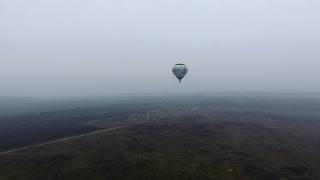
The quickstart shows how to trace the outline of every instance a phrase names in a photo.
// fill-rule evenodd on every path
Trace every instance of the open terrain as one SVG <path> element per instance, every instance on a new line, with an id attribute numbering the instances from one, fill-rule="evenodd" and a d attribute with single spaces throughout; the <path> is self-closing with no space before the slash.
<path id="1" fill-rule="evenodd" d="M 166 102 L 112 105 L 95 108 L 86 108 L 33 114 L 3 117 L 0 122 L 4 125 L 10 125 L 1 127 L 0 138 L 2 151 L 39 144 L 69 137 L 75 137 L 62 141 L 5 153 L 0 155 L 0 179 L 149 179 L 320 179 L 320 111 L 320 99 L 304 98 L 213 97 L 194 98 L 170 100 L 170 103 Z M 91 132 L 99 132 L 85 136 L 77 137 L 80 134 L 85 134 Z M 42 121 L 50 118 L 57 118 L 47 121 Z"/>

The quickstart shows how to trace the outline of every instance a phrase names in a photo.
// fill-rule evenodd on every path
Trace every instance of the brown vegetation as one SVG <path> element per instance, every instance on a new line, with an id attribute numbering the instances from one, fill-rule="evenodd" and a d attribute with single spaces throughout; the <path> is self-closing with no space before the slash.
<path id="1" fill-rule="evenodd" d="M 183 109 L 188 110 L 188 113 L 178 116 L 129 127 L 91 136 L 50 145 L 17 152 L 10 155 L 1 155 L 0 160 L 0 179 L 7 179 L 147 179 L 320 179 L 320 123 L 318 109 L 310 102 L 310 108 L 306 106 L 297 108 L 298 104 L 290 102 L 282 103 L 274 100 L 256 107 L 256 102 L 262 102 L 243 98 L 240 103 L 238 98 L 225 100 L 217 99 L 225 103 L 221 106 L 217 105 L 216 99 L 202 101 L 196 111 L 190 111 L 190 105 L 173 106 L 169 108 L 160 110 L 153 109 L 132 113 L 127 118 L 119 120 L 116 116 L 100 118 L 85 122 L 85 124 L 97 128 L 108 128 L 161 116 L 165 114 L 179 112 Z"/>

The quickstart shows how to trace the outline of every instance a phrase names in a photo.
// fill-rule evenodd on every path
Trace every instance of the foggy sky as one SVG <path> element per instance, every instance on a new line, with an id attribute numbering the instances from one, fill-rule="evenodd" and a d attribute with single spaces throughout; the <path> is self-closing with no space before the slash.
<path id="1" fill-rule="evenodd" d="M 159 1 L 141 0 L 19 0 L 0 0 L 0 96 L 28 96 L 51 97 L 96 96 L 175 93 L 230 92 L 256 91 L 271 92 L 320 92 L 320 44 L 319 1 L 315 0 L 206 0 L 163 0 Z M 180 85 L 170 70 L 175 63 L 185 63 L 189 68 L 189 72 Z"/>

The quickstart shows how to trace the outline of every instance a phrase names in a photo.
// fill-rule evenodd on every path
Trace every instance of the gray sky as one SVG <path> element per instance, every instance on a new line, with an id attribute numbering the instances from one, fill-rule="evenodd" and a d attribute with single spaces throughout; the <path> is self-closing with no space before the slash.
<path id="1" fill-rule="evenodd" d="M 141 0 L 0 0 L 0 96 L 38 96 L 42 97 L 89 96 L 129 95 L 136 94 L 221 92 L 230 91 L 261 91 L 320 92 L 320 34 L 320 10 L 320 0 L 206 0 L 163 0 L 159 1 Z M 189 66 L 189 72 L 180 85 L 171 72 L 172 65 L 182 62 Z"/>

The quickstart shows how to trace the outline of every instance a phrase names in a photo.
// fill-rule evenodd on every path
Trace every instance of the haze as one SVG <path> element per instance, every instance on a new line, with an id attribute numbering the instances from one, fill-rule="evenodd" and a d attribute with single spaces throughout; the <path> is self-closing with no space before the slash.
<path id="1" fill-rule="evenodd" d="M 0 0 L 0 96 L 66 97 L 128 95 L 165 94 L 215 92 L 241 92 L 245 91 L 282 92 L 320 92 L 320 70 L 320 47 L 319 0 L 262 0 L 258 1 L 246 0 L 195 1 L 189 0 L 165 1 L 151 1 L 145 0 L 135 1 L 115 0 L 111 1 L 97 0 L 50 0 L 19 0 Z M 189 72 L 180 85 L 170 70 L 175 63 L 185 63 L 189 68 Z"/>

